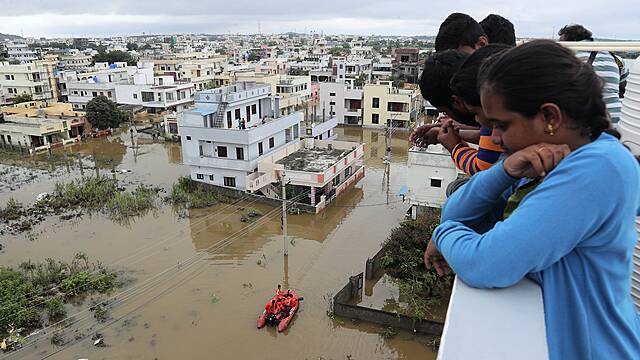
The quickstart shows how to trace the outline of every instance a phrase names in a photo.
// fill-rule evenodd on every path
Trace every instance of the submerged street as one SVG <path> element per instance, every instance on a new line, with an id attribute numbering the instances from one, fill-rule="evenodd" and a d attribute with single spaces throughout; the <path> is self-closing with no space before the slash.
<path id="1" fill-rule="evenodd" d="M 75 253 L 81 252 L 109 267 L 124 272 L 132 281 L 101 298 L 110 298 L 109 320 L 100 324 L 87 312 L 91 299 L 68 307 L 68 316 L 85 311 L 65 324 L 61 334 L 69 343 L 64 346 L 51 345 L 50 336 L 38 335 L 19 352 L 2 354 L 1 358 L 102 359 L 248 358 L 343 359 L 436 359 L 428 344 L 430 338 L 401 331 L 391 335 L 382 327 L 328 316 L 330 298 L 346 283 L 349 276 L 363 271 L 366 259 L 374 255 L 391 230 L 403 219 L 408 206 L 396 194 L 406 180 L 407 134 L 394 135 L 389 184 L 384 183 L 384 133 L 358 128 L 338 128 L 338 140 L 366 142 L 365 177 L 320 215 L 288 215 L 288 258 L 284 257 L 279 208 L 245 200 L 187 211 L 164 205 L 124 224 L 115 223 L 102 214 L 85 214 L 69 221 L 52 215 L 29 231 L 14 235 L 1 235 L 0 266 L 15 267 L 25 260 L 40 261 L 48 258 L 69 260 Z M 188 176 L 188 167 L 181 165 L 180 144 L 155 142 L 141 134 L 135 137 L 133 147 L 127 131 L 107 138 L 93 140 L 65 149 L 75 154 L 81 154 L 84 175 L 100 174 L 111 176 L 114 168 L 120 185 L 130 187 L 142 184 L 160 187 L 168 192 L 180 176 Z M 66 157 L 55 151 L 55 162 L 40 154 L 37 170 L 20 167 L 20 160 L 12 160 L 13 166 L 0 165 L 0 173 L 6 180 L 0 191 L 0 205 L 12 197 L 26 205 L 32 204 L 39 193 L 52 191 L 56 182 L 66 182 L 82 176 L 76 155 Z M 295 290 L 305 299 L 288 330 L 279 334 L 272 328 L 256 330 L 256 319 L 278 284 Z M 255 209 L 264 215 L 248 222 L 240 221 L 247 209 Z M 97 332 L 102 334 L 107 348 L 94 347 L 90 336 Z M 389 302 L 397 302 L 397 290 L 382 289 Z"/>

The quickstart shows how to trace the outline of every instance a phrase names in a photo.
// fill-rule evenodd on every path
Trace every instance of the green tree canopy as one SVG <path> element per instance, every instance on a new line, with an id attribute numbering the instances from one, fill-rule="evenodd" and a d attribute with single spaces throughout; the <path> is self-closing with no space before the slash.
<path id="1" fill-rule="evenodd" d="M 28 94 L 20 94 L 13 98 L 13 100 L 14 104 L 15 104 L 32 101 L 32 95 Z"/>
<path id="2" fill-rule="evenodd" d="M 260 56 L 255 52 L 252 52 L 248 55 L 247 60 L 247 61 L 252 62 L 258 61 L 260 60 Z"/>
<path id="3" fill-rule="evenodd" d="M 98 96 L 87 103 L 86 114 L 87 120 L 91 123 L 94 128 L 101 129 L 114 128 L 119 126 L 119 125 L 125 118 L 122 112 L 118 110 L 116 104 L 104 96 Z"/>
<path id="4" fill-rule="evenodd" d="M 110 63 L 121 62 L 127 62 L 128 65 L 135 65 L 135 61 L 128 52 L 121 51 L 117 50 L 106 53 L 102 52 L 94 56 L 94 62 L 106 62 Z"/>
<path id="5" fill-rule="evenodd" d="M 138 50 L 138 44 L 134 43 L 128 43 L 127 46 L 127 50 L 131 51 L 134 50 Z"/>

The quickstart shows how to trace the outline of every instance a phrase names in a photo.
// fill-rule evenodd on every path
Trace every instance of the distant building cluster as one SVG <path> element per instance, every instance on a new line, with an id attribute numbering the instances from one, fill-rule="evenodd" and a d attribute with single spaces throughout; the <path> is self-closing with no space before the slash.
<path id="1" fill-rule="evenodd" d="M 0 42 L 0 103 L 6 116 L 0 122 L 0 143 L 36 152 L 76 141 L 93 129 L 85 114 L 93 99 L 105 99 L 127 113 L 132 124 L 140 117 L 154 119 L 165 137 L 181 141 L 185 163 L 190 166 L 192 179 L 214 185 L 278 197 L 280 192 L 276 182 L 286 177 L 297 192 L 307 191 L 308 205 L 320 209 L 364 175 L 361 159 L 364 153 L 363 144 L 336 141 L 335 128 L 340 125 L 380 128 L 410 128 L 430 106 L 422 98 L 416 85 L 424 58 L 433 48 L 433 38 L 327 36 L 316 34 L 259 35 L 219 35 L 137 36 L 109 38 L 26 39 L 15 37 Z"/>

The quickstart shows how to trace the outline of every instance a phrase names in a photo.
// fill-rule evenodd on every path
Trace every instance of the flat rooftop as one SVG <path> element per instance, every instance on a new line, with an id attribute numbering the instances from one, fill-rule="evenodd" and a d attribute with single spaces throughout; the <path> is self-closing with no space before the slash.
<path id="1" fill-rule="evenodd" d="M 72 108 L 72 104 L 68 103 L 56 103 L 44 108 L 42 108 L 47 116 L 60 116 L 62 113 L 66 116 L 75 116 L 76 113 L 80 113 L 78 114 L 83 116 L 84 112 L 75 110 Z M 4 106 L 0 109 L 7 114 L 13 114 L 21 116 L 25 116 L 36 117 L 38 114 L 38 108 L 30 107 L 24 107 L 24 105 L 15 107 L 9 106 Z"/>
<path id="2" fill-rule="evenodd" d="M 325 149 L 321 148 L 314 148 L 310 149 L 301 149 L 275 162 L 278 164 L 284 165 L 285 170 L 289 170 L 311 172 L 323 172 L 337 162 L 349 152 L 348 150 Z"/>

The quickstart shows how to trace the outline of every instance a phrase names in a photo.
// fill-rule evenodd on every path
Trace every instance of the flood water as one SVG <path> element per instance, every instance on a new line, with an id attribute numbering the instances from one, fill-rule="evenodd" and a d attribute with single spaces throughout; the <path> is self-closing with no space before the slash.
<path id="1" fill-rule="evenodd" d="M 109 322 L 97 323 L 90 315 L 67 327 L 62 333 L 66 340 L 87 336 L 64 347 L 52 346 L 48 337 L 14 354 L 1 354 L 0 358 L 53 359 L 436 359 L 427 344 L 430 338 L 400 331 L 395 337 L 385 338 L 382 327 L 346 319 L 333 319 L 327 316 L 328 299 L 345 285 L 349 276 L 363 271 L 366 259 L 374 255 L 391 230 L 403 219 L 408 205 L 395 195 L 406 180 L 407 134 L 396 134 L 393 139 L 389 181 L 385 181 L 383 157 L 385 152 L 384 133 L 359 128 L 342 128 L 337 131 L 340 139 L 366 142 L 366 176 L 322 215 L 289 215 L 288 220 L 288 257 L 284 258 L 279 209 L 247 201 L 190 211 L 189 217 L 181 216 L 167 205 L 125 224 L 115 224 L 99 214 L 65 222 L 54 216 L 36 226 L 30 234 L 1 237 L 0 266 L 15 266 L 28 259 L 38 261 L 49 257 L 68 260 L 77 252 L 82 252 L 110 267 L 124 270 L 136 280 L 114 292 Z M 179 144 L 155 142 L 138 136 L 134 147 L 128 133 L 95 140 L 67 148 L 67 152 L 81 154 L 84 174 L 108 173 L 115 168 L 117 178 L 126 184 L 146 183 L 169 189 L 179 176 L 188 174 L 188 168 L 182 164 Z M 66 181 L 81 176 L 76 155 L 54 154 L 62 158 L 58 167 L 33 170 L 27 181 L 14 174 L 24 174 L 26 170 L 2 165 L 7 182 L 0 190 L 0 205 L 12 197 L 25 203 L 32 203 L 38 193 L 51 191 L 56 181 Z M 288 330 L 279 334 L 272 328 L 256 330 L 256 320 L 266 301 L 272 297 L 277 284 L 294 289 L 305 299 Z M 239 217 L 248 208 L 258 209 L 264 216 L 246 224 Z M 103 334 L 107 347 L 94 347 L 90 335 L 97 331 Z M 90 304 L 86 302 L 71 309 L 70 313 L 84 311 Z"/>

